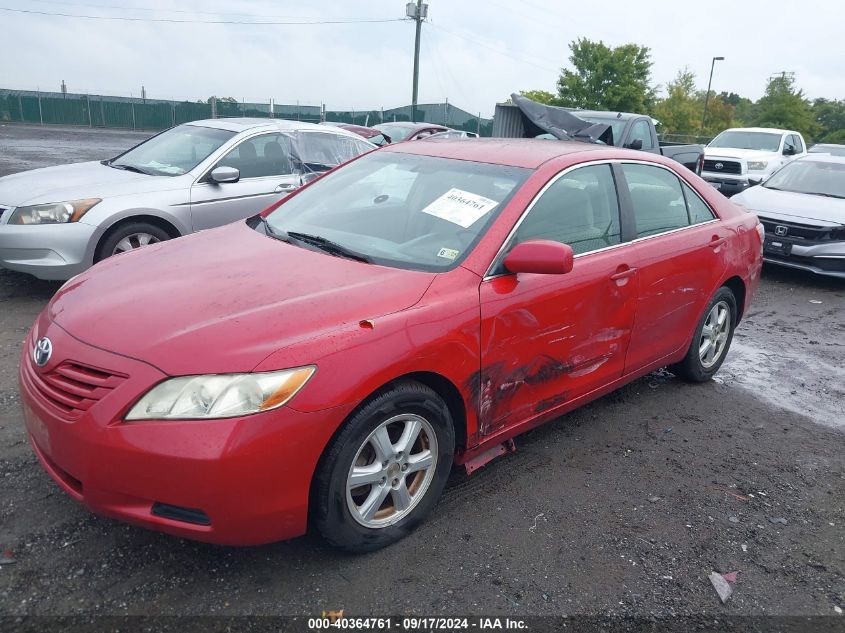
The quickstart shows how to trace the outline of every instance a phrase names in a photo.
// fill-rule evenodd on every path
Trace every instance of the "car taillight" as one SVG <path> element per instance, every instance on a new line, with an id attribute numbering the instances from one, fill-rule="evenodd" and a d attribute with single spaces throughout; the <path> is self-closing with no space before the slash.
<path id="1" fill-rule="evenodd" d="M 705 158 L 703 153 L 699 157 L 697 173 L 699 175 L 703 172 L 704 162 Z"/>
<path id="2" fill-rule="evenodd" d="M 763 246 L 765 234 L 765 230 L 763 224 L 758 221 L 756 228 L 757 232 L 759 236 L 760 240 L 761 256 L 763 251 Z"/>

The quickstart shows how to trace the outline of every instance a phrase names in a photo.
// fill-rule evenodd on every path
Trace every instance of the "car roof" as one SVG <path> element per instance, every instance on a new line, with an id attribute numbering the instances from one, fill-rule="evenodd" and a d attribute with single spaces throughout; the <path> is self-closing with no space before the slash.
<path id="1" fill-rule="evenodd" d="M 430 128 L 428 127 L 439 128 L 445 130 L 449 128 L 440 124 L 421 122 L 417 123 L 405 121 L 390 122 L 389 121 L 372 126 L 378 130 L 380 125 L 388 126 L 392 126 L 404 128 L 415 129 Z"/>
<path id="2" fill-rule="evenodd" d="M 628 120 L 637 117 L 651 118 L 646 115 L 626 112 L 602 111 L 575 109 L 568 110 L 573 114 L 577 116 L 585 115 L 603 119 L 612 120 L 616 119 L 621 120 Z"/>
<path id="3" fill-rule="evenodd" d="M 845 156 L 820 153 L 812 153 L 797 158 L 794 162 L 800 161 L 813 162 L 836 163 L 845 164 Z"/>
<path id="4" fill-rule="evenodd" d="M 186 125 L 200 126 L 239 132 L 254 129 L 262 129 L 288 131 L 305 130 L 316 130 L 324 132 L 329 131 L 326 126 L 322 126 L 309 122 L 280 119 L 237 117 L 223 118 L 199 120 L 186 123 Z M 333 128 L 348 136 L 349 132 L 341 128 Z"/>
<path id="5" fill-rule="evenodd" d="M 550 160 L 564 155 L 603 150 L 608 150 L 607 145 L 578 142 L 534 139 L 500 138 L 479 138 L 469 142 L 465 139 L 442 138 L 434 139 L 427 138 L 408 143 L 400 143 L 382 148 L 378 151 L 392 151 L 411 154 L 432 156 L 534 169 Z"/>
<path id="6" fill-rule="evenodd" d="M 845 148 L 845 144 L 822 143 L 815 143 L 811 148 L 827 147 L 834 148 Z"/>
<path id="7" fill-rule="evenodd" d="M 789 134 L 799 134 L 797 131 L 784 129 L 775 128 L 757 127 L 745 127 L 741 128 L 730 128 L 723 131 L 761 132 L 766 133 Z"/>

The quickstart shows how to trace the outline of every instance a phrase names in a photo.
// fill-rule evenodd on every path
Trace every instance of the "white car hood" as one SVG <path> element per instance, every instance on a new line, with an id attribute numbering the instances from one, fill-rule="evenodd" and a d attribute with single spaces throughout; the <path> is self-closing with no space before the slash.
<path id="1" fill-rule="evenodd" d="M 44 168 L 21 172 L 0 178 L 0 206 L 15 207 L 36 204 L 88 198 L 104 198 L 122 195 L 160 191 L 189 187 L 193 176 L 151 176 L 105 166 L 97 161 L 87 162 Z"/>
<path id="2" fill-rule="evenodd" d="M 845 199 L 841 199 L 815 195 L 798 193 L 769 189 L 763 186 L 754 186 L 733 197 L 732 201 L 763 217 L 777 218 L 789 220 L 793 219 L 799 223 L 803 220 L 814 220 L 827 223 L 833 223 L 845 225 Z"/>
<path id="3" fill-rule="evenodd" d="M 778 152 L 773 152 L 733 148 L 705 147 L 704 151 L 706 158 L 729 158 L 751 160 L 764 160 L 773 158 L 779 156 Z"/>

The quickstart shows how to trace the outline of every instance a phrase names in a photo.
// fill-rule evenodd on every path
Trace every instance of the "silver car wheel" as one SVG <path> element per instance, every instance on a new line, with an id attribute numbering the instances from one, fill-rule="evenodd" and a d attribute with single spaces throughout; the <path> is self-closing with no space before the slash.
<path id="1" fill-rule="evenodd" d="M 724 301 L 720 301 L 712 307 L 703 325 L 699 342 L 699 356 L 702 366 L 706 369 L 713 367 L 723 354 L 729 337 L 731 325 L 731 315 L 729 305 Z"/>
<path id="2" fill-rule="evenodd" d="M 112 255 L 118 254 L 132 250 L 151 244 L 159 242 L 159 238 L 148 233 L 141 232 L 128 235 L 119 241 L 113 250 Z"/>
<path id="3" fill-rule="evenodd" d="M 346 493 L 348 509 L 357 523 L 368 528 L 383 528 L 399 522 L 411 512 L 426 494 L 435 473 L 438 451 L 436 435 L 430 423 L 424 417 L 408 413 L 394 416 L 381 423 L 366 439 L 357 452 L 347 476 Z"/>

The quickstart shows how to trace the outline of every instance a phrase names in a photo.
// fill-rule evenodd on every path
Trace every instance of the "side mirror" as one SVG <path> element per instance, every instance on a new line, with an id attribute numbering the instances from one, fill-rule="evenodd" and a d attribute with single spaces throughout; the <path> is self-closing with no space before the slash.
<path id="1" fill-rule="evenodd" d="M 520 243 L 513 247 L 504 260 L 504 266 L 510 273 L 566 274 L 572 270 L 574 262 L 574 253 L 571 246 L 550 240 L 532 240 Z"/>
<path id="2" fill-rule="evenodd" d="M 230 166 L 218 166 L 210 172 L 209 177 L 210 181 L 218 184 L 239 182 L 238 181 L 240 177 L 240 173 L 238 169 Z"/>
<path id="3" fill-rule="evenodd" d="M 643 142 L 642 139 L 635 139 L 626 145 L 625 147 L 629 149 L 636 150 L 641 150 L 643 146 Z"/>

